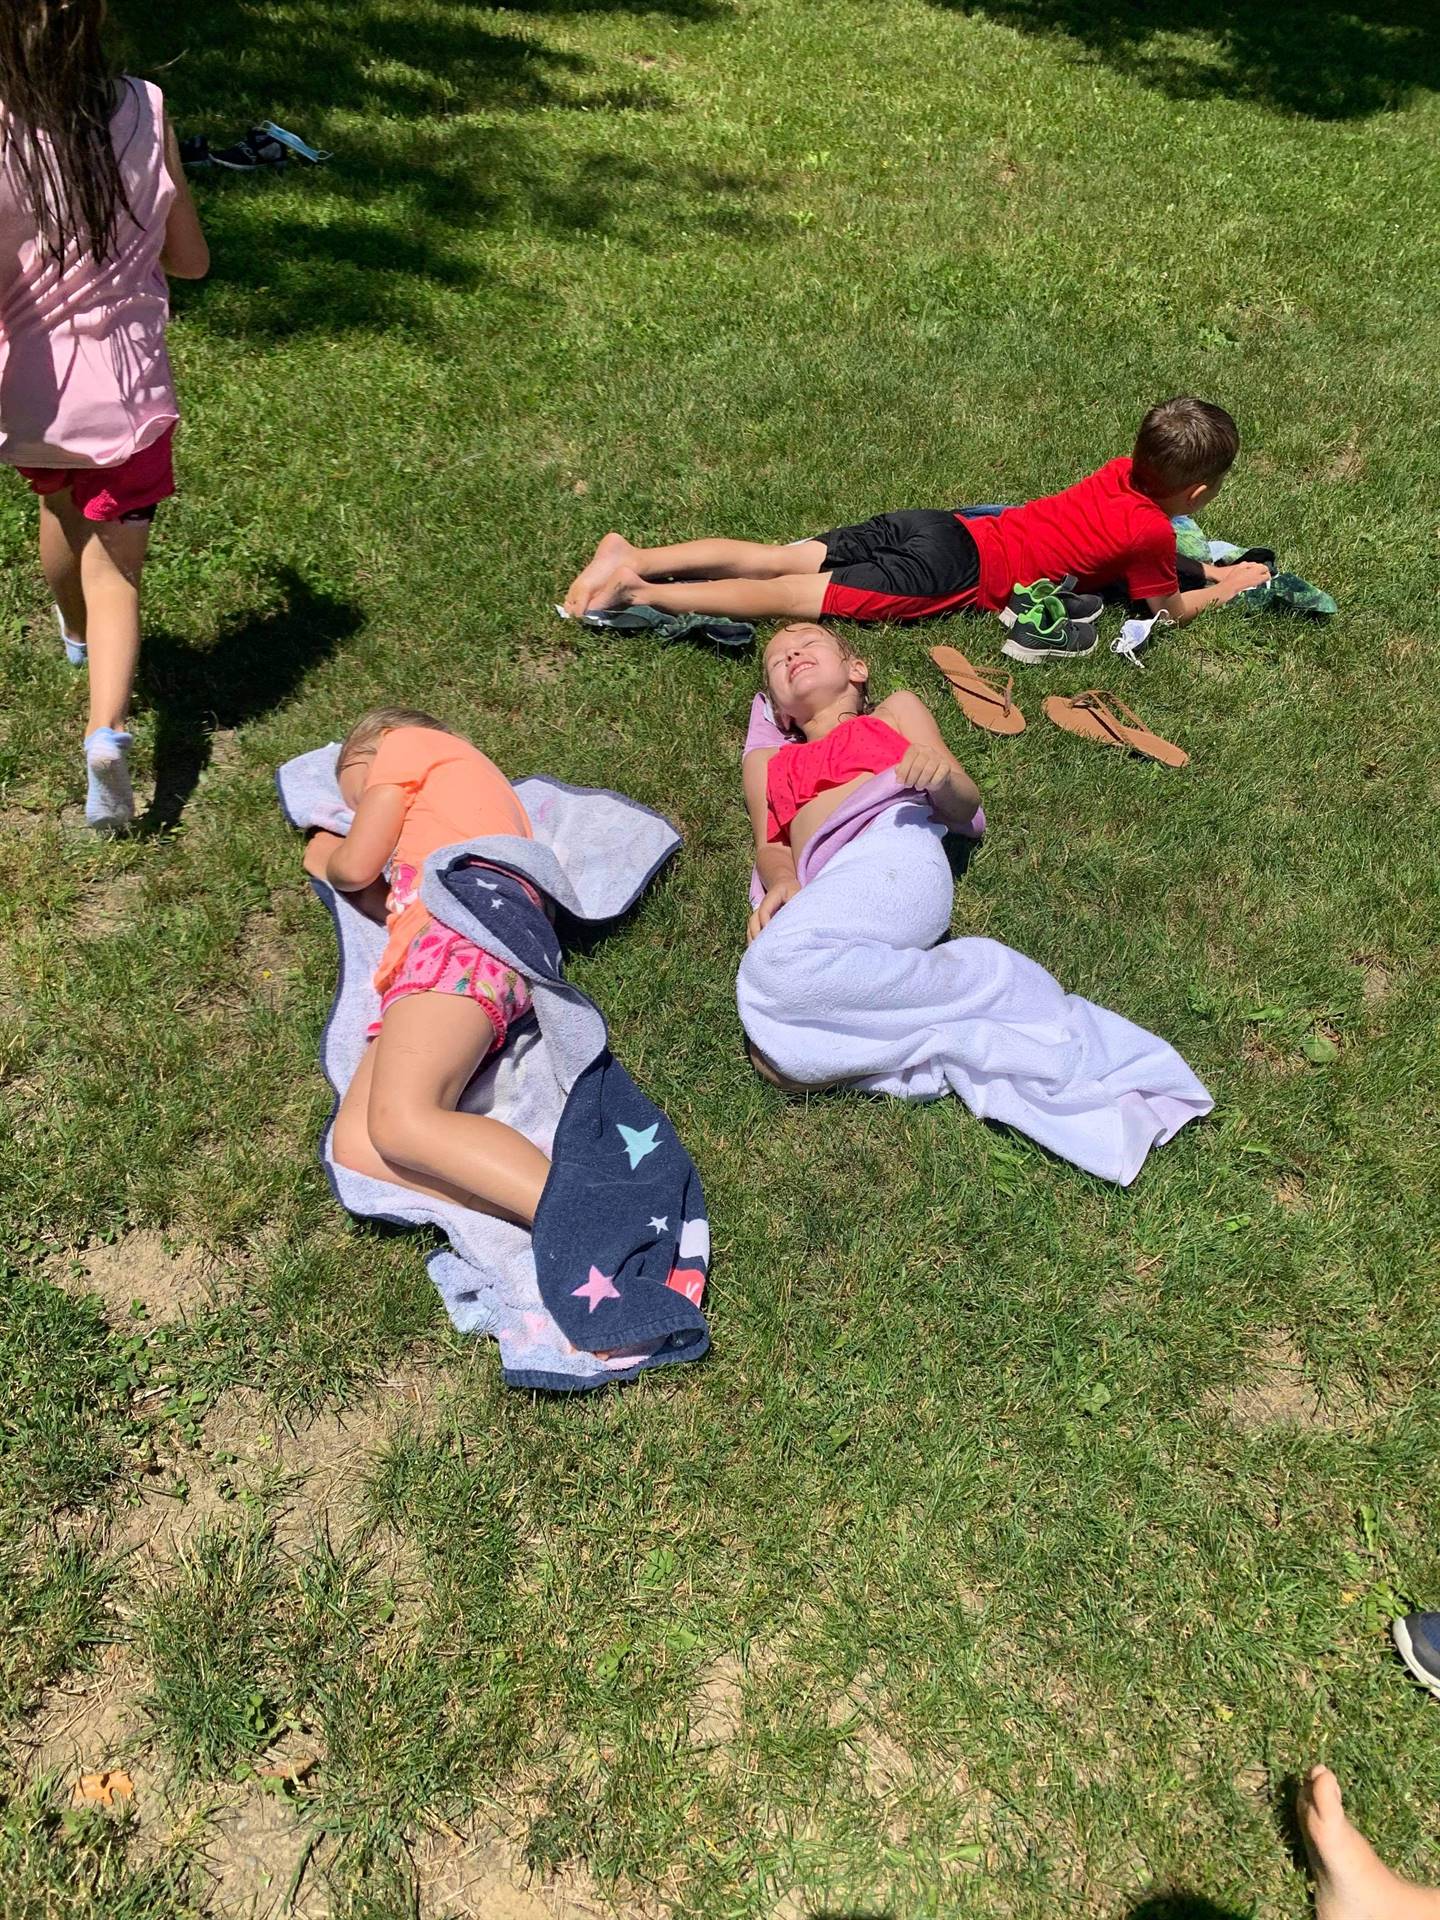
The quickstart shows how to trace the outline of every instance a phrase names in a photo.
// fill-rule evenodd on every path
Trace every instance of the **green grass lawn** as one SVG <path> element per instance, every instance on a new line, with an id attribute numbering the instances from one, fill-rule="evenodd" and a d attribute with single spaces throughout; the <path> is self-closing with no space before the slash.
<path id="1" fill-rule="evenodd" d="M 1324 1756 L 1387 1857 L 1440 1881 L 1440 1712 L 1392 1662 L 1384 1623 L 1399 1600 L 1440 1605 L 1440 1293 L 1435 410 L 1440 34 L 1421 0 L 1315 7 L 1082 0 L 673 0 L 472 6 L 464 0 L 118 0 L 135 68 L 161 78 L 179 127 L 223 142 L 267 114 L 336 152 L 325 170 L 200 182 L 215 271 L 175 296 L 182 489 L 154 543 L 136 755 L 159 832 L 104 846 L 77 831 L 81 689 L 63 664 L 32 553 L 34 511 L 17 481 L 0 491 L 0 820 L 4 820 L 0 1366 L 0 1905 L 18 1920 L 303 1912 L 371 1920 L 624 1911 L 641 1916 L 1300 1916 L 1309 1898 L 1287 1827 L 1287 1782 Z M 1176 1043 L 1218 1100 L 1122 1194 L 944 1105 L 782 1099 L 747 1070 L 732 1002 L 749 862 L 737 758 L 755 673 L 746 661 L 576 634 L 549 609 L 599 533 L 797 535 L 890 507 L 1026 497 L 1122 452 L 1148 403 L 1190 389 L 1231 407 L 1246 443 L 1210 531 L 1273 546 L 1341 603 L 1329 627 L 1210 614 L 1134 674 L 1110 656 L 1021 678 L 1031 729 L 1013 742 L 967 731 L 911 631 L 873 636 L 877 681 L 926 692 L 985 795 L 992 831 L 957 891 L 955 927 L 1000 937 Z M 602 1398 L 538 1401 L 502 1389 L 494 1350 L 450 1334 L 416 1241 L 341 1218 L 314 1157 L 330 1100 L 315 1060 L 335 951 L 273 797 L 273 768 L 383 698 L 438 709 L 512 770 L 618 787 L 678 820 L 686 851 L 625 927 L 571 967 L 701 1166 L 716 1235 L 709 1360 Z M 1083 747 L 1041 721 L 1040 698 L 1100 680 L 1193 754 L 1183 776 Z M 75 1774 L 109 1765 L 136 1785 L 110 1812 L 70 1809 Z M 954 637 L 993 658 L 995 627 Z"/>

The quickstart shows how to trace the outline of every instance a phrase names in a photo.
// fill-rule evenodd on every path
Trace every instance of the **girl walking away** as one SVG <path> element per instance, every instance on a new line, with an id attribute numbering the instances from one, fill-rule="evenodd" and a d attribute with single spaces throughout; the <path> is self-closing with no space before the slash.
<path id="1" fill-rule="evenodd" d="M 174 492 L 171 447 L 178 416 L 165 340 L 168 309 L 166 274 L 198 279 L 208 271 L 209 253 L 157 87 L 109 69 L 100 43 L 106 0 L 6 0 L 0 11 L 0 459 L 17 468 L 40 499 L 40 559 L 52 593 L 67 657 L 89 670 L 86 821 L 100 831 L 122 830 L 133 818 L 126 723 L 140 644 L 140 580 L 157 503 Z"/>

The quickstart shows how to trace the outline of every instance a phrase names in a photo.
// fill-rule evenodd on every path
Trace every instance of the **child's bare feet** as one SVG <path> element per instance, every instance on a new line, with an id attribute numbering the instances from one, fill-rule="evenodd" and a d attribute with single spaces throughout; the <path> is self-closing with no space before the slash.
<path id="1" fill-rule="evenodd" d="M 607 579 L 594 589 L 590 595 L 584 610 L 591 611 L 625 607 L 638 601 L 644 602 L 649 584 L 632 566 L 621 565 L 613 570 Z"/>
<path id="2" fill-rule="evenodd" d="M 638 550 L 622 536 L 612 531 L 602 537 L 590 562 L 574 580 L 564 602 L 565 611 L 573 618 L 589 610 L 596 589 L 608 581 L 618 567 L 632 561 Z"/>
<path id="3" fill-rule="evenodd" d="M 1311 1770 L 1300 1792 L 1297 1810 L 1316 1885 L 1316 1920 L 1440 1920 L 1440 1890 L 1421 1888 L 1403 1879 L 1386 1866 L 1344 1813 L 1338 1781 L 1329 1769 L 1320 1765 Z"/>

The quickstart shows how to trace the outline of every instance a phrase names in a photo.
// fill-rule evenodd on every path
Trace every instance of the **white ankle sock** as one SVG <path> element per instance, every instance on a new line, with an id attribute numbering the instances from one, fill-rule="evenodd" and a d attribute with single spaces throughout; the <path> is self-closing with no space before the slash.
<path id="1" fill-rule="evenodd" d="M 77 638 L 68 630 L 61 609 L 56 604 L 54 611 L 68 662 L 75 667 L 81 667 L 87 664 L 88 652 L 86 641 Z"/>
<path id="2" fill-rule="evenodd" d="M 87 775 L 86 822 L 90 827 L 113 830 L 129 825 L 134 819 L 134 798 L 128 768 L 128 753 L 133 737 L 129 732 L 100 726 L 85 737 Z"/>

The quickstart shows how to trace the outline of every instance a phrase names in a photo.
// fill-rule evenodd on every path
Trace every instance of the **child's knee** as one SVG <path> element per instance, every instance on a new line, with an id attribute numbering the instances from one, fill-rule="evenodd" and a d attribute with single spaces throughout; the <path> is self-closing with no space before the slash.
<path id="1" fill-rule="evenodd" d="M 423 1141 L 430 1109 L 410 1095 L 378 1084 L 371 1091 L 367 1116 L 369 1138 L 374 1148 L 385 1160 L 402 1165 L 418 1165 L 423 1163 Z"/>
<path id="2" fill-rule="evenodd" d="M 339 1165 L 352 1171 L 373 1176 L 380 1171 L 379 1157 L 371 1137 L 365 1107 L 354 1100 L 343 1102 L 335 1121 L 331 1144 L 332 1157 Z"/>

